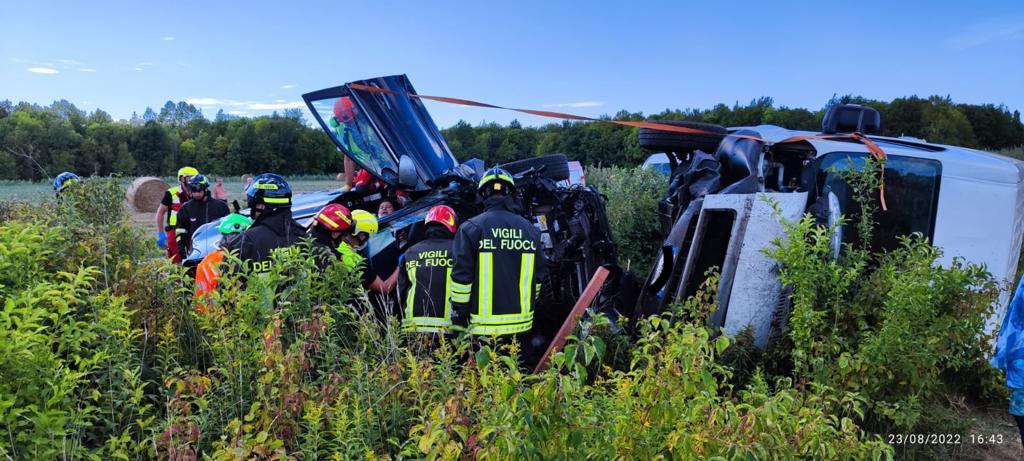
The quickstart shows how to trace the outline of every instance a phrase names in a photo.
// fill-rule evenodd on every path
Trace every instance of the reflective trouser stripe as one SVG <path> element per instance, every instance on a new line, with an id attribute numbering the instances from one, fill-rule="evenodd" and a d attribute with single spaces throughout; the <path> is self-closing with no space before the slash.
<path id="1" fill-rule="evenodd" d="M 482 252 L 479 254 L 478 275 L 478 282 L 479 286 L 478 297 L 478 307 L 477 312 L 479 312 L 481 317 L 490 317 L 492 312 L 492 280 L 491 276 L 493 271 L 493 253 L 487 252 Z"/>
<path id="2" fill-rule="evenodd" d="M 403 319 L 402 324 L 403 331 L 420 332 L 441 332 L 446 331 L 447 327 L 451 326 L 452 324 L 450 320 L 432 317 L 414 317 Z"/>
<path id="3" fill-rule="evenodd" d="M 176 234 L 183 234 L 187 233 L 187 229 L 181 228 L 177 228 L 175 231 Z"/>
<path id="4" fill-rule="evenodd" d="M 489 335 L 493 336 L 519 333 L 531 331 L 532 325 L 532 320 L 526 322 L 514 324 L 490 325 L 472 324 L 470 327 L 470 333 L 477 335 Z"/>
<path id="5" fill-rule="evenodd" d="M 520 308 L 521 313 L 526 314 L 532 311 L 532 285 L 534 261 L 534 254 L 530 253 L 523 253 L 521 259 L 521 266 L 519 284 Z"/>
<path id="6" fill-rule="evenodd" d="M 495 325 L 499 325 L 533 321 L 533 312 L 525 314 L 511 314 L 487 316 L 477 315 L 470 315 L 470 323 L 474 324 Z"/>

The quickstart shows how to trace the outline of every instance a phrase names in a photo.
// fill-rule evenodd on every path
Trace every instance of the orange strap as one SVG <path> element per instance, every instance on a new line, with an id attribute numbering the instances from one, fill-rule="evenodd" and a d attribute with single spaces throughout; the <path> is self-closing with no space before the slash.
<path id="1" fill-rule="evenodd" d="M 538 116 L 568 120 L 610 123 L 625 126 L 689 134 L 695 134 L 724 137 L 723 134 L 699 129 L 652 122 L 599 119 L 565 113 L 528 109 L 506 107 L 465 99 L 440 96 L 435 96 L 407 93 L 351 82 L 348 86 L 355 90 L 392 95 L 404 95 L 411 98 L 417 98 L 452 104 L 488 108 L 508 110 Z M 882 177 L 880 184 L 880 201 L 882 210 L 886 212 L 887 208 L 884 193 L 884 162 L 886 158 L 885 152 L 868 137 L 860 133 L 821 135 L 806 135 L 794 136 L 775 143 L 770 143 L 757 136 L 734 134 L 730 136 L 746 139 L 750 139 L 770 145 L 800 142 L 808 140 L 825 140 L 850 139 L 865 145 L 875 158 L 880 160 L 882 165 L 881 173 Z"/>

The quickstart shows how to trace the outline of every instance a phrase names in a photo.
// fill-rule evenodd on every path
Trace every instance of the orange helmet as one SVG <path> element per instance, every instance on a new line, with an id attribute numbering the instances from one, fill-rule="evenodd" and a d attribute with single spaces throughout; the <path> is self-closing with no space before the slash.
<path id="1" fill-rule="evenodd" d="M 438 205 L 429 210 L 424 220 L 425 224 L 436 223 L 441 224 L 451 232 L 455 234 L 457 225 L 456 220 L 456 214 L 453 209 L 445 205 Z"/>
<path id="2" fill-rule="evenodd" d="M 351 122 L 355 116 L 355 108 L 353 102 L 349 96 L 343 96 L 336 101 L 333 107 L 334 115 L 338 122 L 345 123 Z"/>
<path id="3" fill-rule="evenodd" d="M 328 231 L 344 231 L 348 229 L 352 226 L 352 217 L 350 211 L 344 206 L 332 203 L 327 205 L 318 212 L 315 216 L 315 220 L 324 226 Z"/>

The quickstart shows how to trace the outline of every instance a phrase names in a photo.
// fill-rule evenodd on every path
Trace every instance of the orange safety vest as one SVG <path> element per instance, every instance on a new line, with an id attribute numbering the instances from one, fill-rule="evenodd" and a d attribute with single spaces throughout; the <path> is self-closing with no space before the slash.
<path id="1" fill-rule="evenodd" d="M 217 250 L 208 254 L 200 263 L 197 267 L 196 273 L 194 301 L 196 301 L 195 306 L 196 311 L 200 313 L 205 313 L 209 306 L 208 301 L 204 299 L 207 295 L 211 293 L 216 289 L 220 273 L 217 266 L 222 262 L 224 254 L 222 250 Z"/>

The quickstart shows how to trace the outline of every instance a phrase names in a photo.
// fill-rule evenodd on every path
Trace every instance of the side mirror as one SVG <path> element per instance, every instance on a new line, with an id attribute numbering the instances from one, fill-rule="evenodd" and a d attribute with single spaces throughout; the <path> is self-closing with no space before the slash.
<path id="1" fill-rule="evenodd" d="M 414 163 L 410 157 L 406 155 L 402 155 L 399 160 L 398 185 L 408 188 L 415 188 L 419 181 L 418 172 Z"/>

